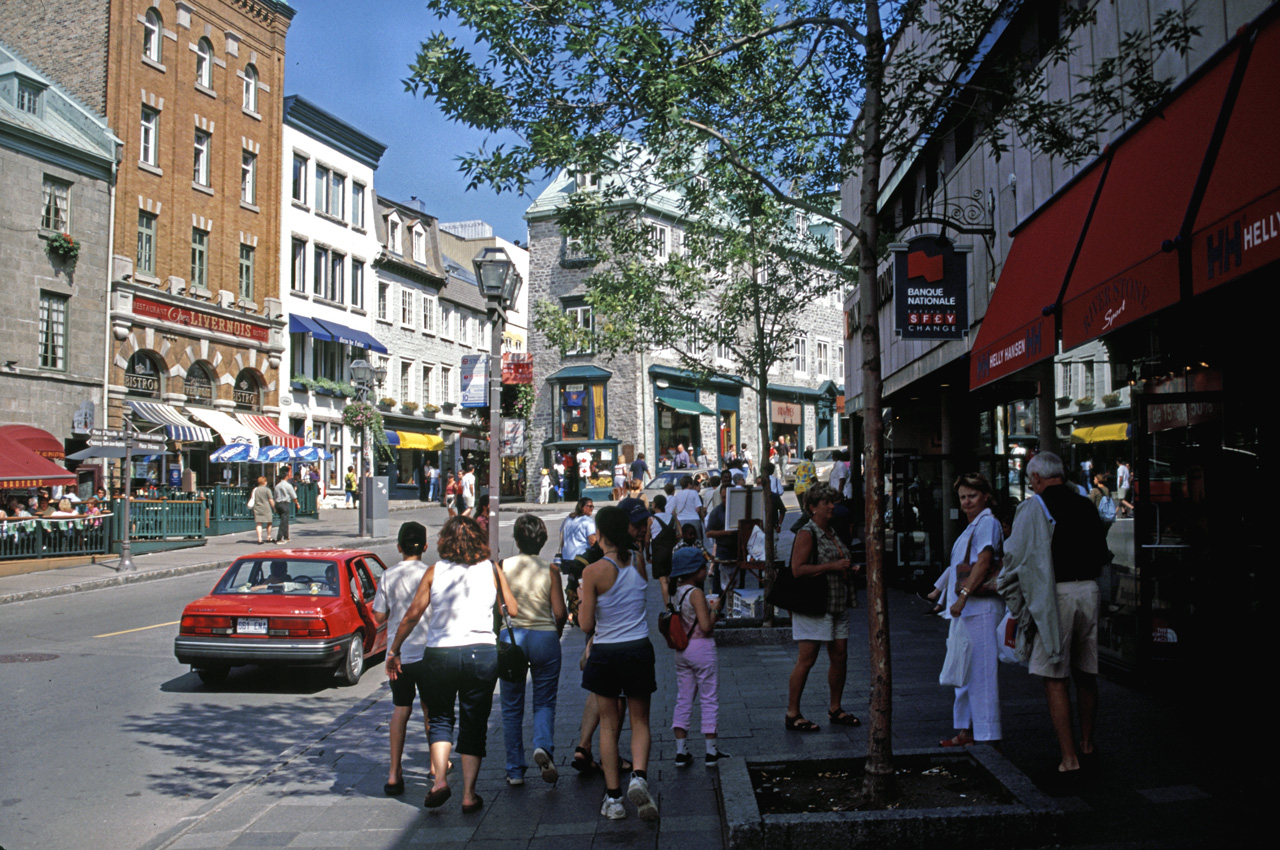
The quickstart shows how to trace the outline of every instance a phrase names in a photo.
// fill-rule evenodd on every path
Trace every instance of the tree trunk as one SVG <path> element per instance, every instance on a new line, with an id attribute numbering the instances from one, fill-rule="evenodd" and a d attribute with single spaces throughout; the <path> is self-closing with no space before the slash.
<path id="1" fill-rule="evenodd" d="M 753 312 L 755 328 L 758 398 L 758 430 L 760 438 L 760 468 L 768 457 L 769 432 L 768 406 L 768 371 L 764 337 L 763 319 L 757 294 Z M 763 500 L 766 564 L 761 573 L 761 584 L 766 598 L 772 589 L 776 551 L 773 534 L 774 528 L 771 492 L 767 481 Z M 763 607 L 762 616 L 764 626 L 772 628 L 775 614 L 774 608 L 766 602 Z M 752 290 L 757 293 L 759 289 L 758 268 L 753 268 L 752 273 L 757 285 Z M 753 265 L 755 255 L 753 238 Z"/>
<path id="2" fill-rule="evenodd" d="M 891 739 L 892 689 L 889 625 L 884 569 L 884 509 L 881 347 L 879 334 L 877 277 L 879 228 L 877 200 L 879 194 L 882 150 L 881 123 L 884 47 L 877 0 L 866 0 L 867 41 L 866 46 L 866 93 L 862 119 L 864 139 L 860 189 L 860 297 L 862 350 L 864 454 L 866 497 L 865 511 L 868 602 L 869 658 L 872 679 L 868 734 L 868 748 L 863 795 L 874 802 L 882 802 L 896 795 Z"/>

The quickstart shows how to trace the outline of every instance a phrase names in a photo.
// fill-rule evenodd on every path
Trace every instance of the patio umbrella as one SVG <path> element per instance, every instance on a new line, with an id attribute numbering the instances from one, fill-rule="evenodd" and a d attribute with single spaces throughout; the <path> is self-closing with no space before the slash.
<path id="1" fill-rule="evenodd" d="M 333 455 L 325 450 L 317 447 L 303 447 L 294 450 L 296 459 L 311 463 L 321 461 L 333 460 Z"/>
<path id="2" fill-rule="evenodd" d="M 283 446 L 274 445 L 270 445 L 256 449 L 257 458 L 256 459 L 263 463 L 279 463 L 296 459 L 295 451 Z"/>
<path id="3" fill-rule="evenodd" d="M 229 445 L 222 446 L 210 453 L 209 460 L 215 463 L 224 463 L 256 461 L 256 447 L 242 443 L 234 443 Z"/>

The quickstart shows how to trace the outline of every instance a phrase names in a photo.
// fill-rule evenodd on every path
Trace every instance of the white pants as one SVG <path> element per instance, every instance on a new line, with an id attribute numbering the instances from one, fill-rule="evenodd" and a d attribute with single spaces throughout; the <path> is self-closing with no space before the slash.
<path id="1" fill-rule="evenodd" d="M 996 598 L 970 597 L 961 620 L 967 629 L 972 647 L 969 681 L 965 686 L 956 688 L 953 710 L 953 725 L 956 730 L 972 729 L 975 741 L 999 741 L 1002 735 L 998 680 L 998 655 L 994 631 L 1003 614 L 1003 604 Z"/>

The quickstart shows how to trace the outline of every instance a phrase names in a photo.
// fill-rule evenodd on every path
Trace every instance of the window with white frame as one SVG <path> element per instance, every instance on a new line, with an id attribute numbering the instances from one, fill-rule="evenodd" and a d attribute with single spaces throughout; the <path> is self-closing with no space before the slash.
<path id="1" fill-rule="evenodd" d="M 459 311 L 459 344 L 466 346 L 472 346 L 472 341 L 473 317 L 469 314 Z"/>
<path id="2" fill-rule="evenodd" d="M 829 342 L 820 339 L 815 341 L 816 369 L 818 378 L 827 378 L 830 374 L 830 346 Z"/>
<path id="3" fill-rule="evenodd" d="M 213 51 L 211 42 L 206 38 L 201 38 L 196 47 L 196 75 L 197 83 L 207 89 L 213 89 L 212 82 Z"/>
<path id="4" fill-rule="evenodd" d="M 386 321 L 390 321 L 389 311 L 390 291 L 390 284 L 383 281 L 378 281 L 377 310 L 377 318 Z"/>
<path id="5" fill-rule="evenodd" d="M 155 275 L 156 267 L 155 255 L 156 239 L 157 216 L 142 210 L 138 214 L 138 228 L 135 270 L 137 274 Z"/>
<path id="6" fill-rule="evenodd" d="M 306 176 L 308 159 L 304 156 L 295 153 L 293 157 L 291 191 L 291 197 L 294 202 L 306 205 Z"/>
<path id="7" fill-rule="evenodd" d="M 334 251 L 330 255 L 330 272 L 328 278 L 327 298 L 336 303 L 342 303 L 344 299 L 344 279 L 345 255 Z"/>
<path id="8" fill-rule="evenodd" d="M 191 270 L 190 284 L 193 288 L 208 289 L 208 244 L 209 232 L 194 227 L 192 231 Z"/>
<path id="9" fill-rule="evenodd" d="M 426 260 L 425 239 L 425 233 L 421 228 L 415 227 L 412 232 L 412 241 L 413 261 L 425 264 Z"/>
<path id="10" fill-rule="evenodd" d="M 42 211 L 40 225 L 42 229 L 66 232 L 70 230 L 70 183 L 46 175 L 43 179 L 42 188 Z"/>
<path id="11" fill-rule="evenodd" d="M 64 371 L 66 367 L 67 335 L 67 311 L 69 299 L 63 295 L 42 291 L 40 295 L 39 334 L 39 362 L 41 368 Z"/>
<path id="12" fill-rule="evenodd" d="M 450 305 L 442 303 L 441 306 L 440 337 L 451 340 L 455 337 L 454 329 L 455 311 Z"/>
<path id="13" fill-rule="evenodd" d="M 599 175 L 589 171 L 580 169 L 572 172 L 573 177 L 577 191 L 591 191 L 599 188 Z"/>
<path id="14" fill-rule="evenodd" d="M 412 377 L 413 365 L 411 362 L 402 360 L 400 366 L 400 400 L 402 404 L 412 401 Z"/>
<path id="15" fill-rule="evenodd" d="M 425 294 L 423 300 L 423 314 L 422 327 L 425 332 L 431 334 L 437 333 L 439 318 L 439 302 L 437 296 L 430 294 Z"/>
<path id="16" fill-rule="evenodd" d="M 442 403 L 454 403 L 456 398 L 453 377 L 454 370 L 450 367 L 446 366 L 441 366 L 441 393 Z"/>
<path id="17" fill-rule="evenodd" d="M 399 221 L 394 218 L 388 218 L 388 250 L 393 253 L 402 255 L 401 238 L 401 226 Z"/>
<path id="18" fill-rule="evenodd" d="M 327 212 L 329 205 L 329 197 L 331 172 L 328 168 L 317 163 L 315 167 L 315 182 L 314 205 L 315 210 L 321 212 Z"/>
<path id="19" fill-rule="evenodd" d="M 158 126 L 159 112 L 144 105 L 141 109 L 139 161 L 156 167 L 158 154 Z"/>
<path id="20" fill-rule="evenodd" d="M 439 405 L 437 388 L 435 385 L 435 369 L 433 365 L 427 364 L 422 365 L 422 394 L 423 404 Z"/>
<path id="21" fill-rule="evenodd" d="M 364 288 L 364 281 L 365 263 L 353 257 L 351 263 L 350 302 L 353 307 L 362 308 L 364 304 L 363 292 Z"/>
<path id="22" fill-rule="evenodd" d="M 249 245 L 241 244 L 239 251 L 239 283 L 240 297 L 248 301 L 252 301 L 254 294 L 254 267 L 255 249 Z"/>
<path id="23" fill-rule="evenodd" d="M 566 306 L 566 312 L 575 330 L 589 335 L 593 329 L 592 306 L 584 304 Z M 577 354 L 590 353 L 593 347 L 586 341 L 581 348 L 566 349 L 566 354 Z"/>
<path id="24" fill-rule="evenodd" d="M 313 351 L 312 366 L 313 378 L 337 381 L 342 380 L 343 363 L 345 362 L 345 345 L 334 341 L 317 339 L 313 339 Z"/>
<path id="25" fill-rule="evenodd" d="M 804 337 L 794 337 L 793 346 L 793 369 L 796 374 L 801 375 L 807 374 L 808 369 L 807 346 L 807 339 Z"/>
<path id="26" fill-rule="evenodd" d="M 211 139 L 209 134 L 197 128 L 194 135 L 194 149 L 193 182 L 203 186 L 210 186 L 210 149 Z"/>
<path id="27" fill-rule="evenodd" d="M 144 14 L 143 56 L 157 63 L 162 62 L 162 20 L 158 11 L 152 7 Z"/>
<path id="28" fill-rule="evenodd" d="M 241 202 L 251 205 L 256 204 L 256 166 L 257 156 L 245 149 L 242 153 L 241 188 Z"/>
<path id="29" fill-rule="evenodd" d="M 353 180 L 351 188 L 351 226 L 363 229 L 365 225 L 365 213 L 364 209 L 365 201 L 365 185 Z"/>
<path id="30" fill-rule="evenodd" d="M 254 65 L 250 64 L 244 69 L 242 97 L 242 107 L 244 111 L 257 114 L 258 110 L 258 73 Z"/>
<path id="31" fill-rule="evenodd" d="M 18 83 L 16 104 L 19 110 L 20 110 L 36 116 L 39 112 L 40 89 L 26 82 L 20 80 Z"/>
<path id="32" fill-rule="evenodd" d="M 721 323 L 720 327 L 718 330 L 715 348 L 715 355 L 717 359 L 724 361 L 731 361 L 733 358 L 733 350 L 732 345 L 734 336 L 732 327 L 727 323 Z"/>
<path id="33" fill-rule="evenodd" d="M 845 350 L 843 345 L 837 345 L 836 350 L 835 373 L 835 380 L 842 383 L 845 378 L 845 364 L 844 362 Z"/>
<path id="34" fill-rule="evenodd" d="M 669 253 L 670 245 L 670 228 L 665 225 L 652 223 L 647 226 L 648 237 L 654 257 L 658 259 L 666 259 Z"/>
<path id="35" fill-rule="evenodd" d="M 331 215 L 340 219 L 344 217 L 345 203 L 345 176 L 337 172 L 330 172 L 330 190 L 328 198 L 328 207 L 326 211 Z"/>
<path id="36" fill-rule="evenodd" d="M 304 239 L 293 238 L 291 244 L 291 290 L 300 293 L 305 292 L 306 271 L 305 266 L 305 259 L 307 251 L 307 243 Z"/>
<path id="37" fill-rule="evenodd" d="M 414 320 L 414 297 L 415 293 L 410 289 L 406 287 L 401 287 L 401 316 L 400 320 L 402 325 L 411 326 Z"/>
<path id="38" fill-rule="evenodd" d="M 330 253 L 328 248 L 320 245 L 316 245 L 313 254 L 313 294 L 318 297 L 329 297 L 325 294 L 328 290 L 329 258 Z"/>

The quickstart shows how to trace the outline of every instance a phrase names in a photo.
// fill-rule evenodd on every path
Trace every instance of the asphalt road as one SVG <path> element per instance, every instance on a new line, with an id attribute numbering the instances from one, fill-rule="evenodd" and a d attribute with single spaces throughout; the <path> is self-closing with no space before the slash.
<path id="1" fill-rule="evenodd" d="M 317 734 L 356 704 L 385 685 L 380 664 L 369 665 L 359 685 L 347 688 L 316 672 L 247 667 L 234 669 L 226 684 L 210 689 L 173 657 L 172 644 L 183 605 L 209 591 L 220 573 L 204 573 L 6 605 L 0 625 L 0 681 L 4 707 L 0 725 L 0 849 L 95 847 L 99 850 L 134 850 L 189 816 L 217 794 L 273 765 L 282 753 Z M 503 517 L 501 551 L 513 552 L 509 519 Z M 389 566 L 399 559 L 393 545 L 374 550 Z M 559 523 L 547 523 L 554 541 Z M 380 764 L 383 752 L 369 755 Z"/>

